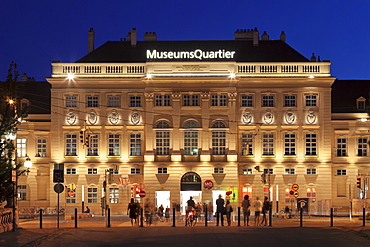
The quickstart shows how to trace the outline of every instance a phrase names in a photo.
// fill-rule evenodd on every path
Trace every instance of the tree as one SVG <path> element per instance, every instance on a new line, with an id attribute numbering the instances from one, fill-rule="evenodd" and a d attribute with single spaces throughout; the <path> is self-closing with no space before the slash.
<path id="1" fill-rule="evenodd" d="M 11 203 L 13 196 L 12 171 L 13 169 L 17 169 L 21 166 L 18 164 L 14 165 L 14 161 L 15 145 L 13 141 L 14 140 L 6 139 L 5 135 L 12 134 L 10 133 L 16 134 L 18 127 L 21 123 L 22 119 L 27 117 L 28 108 L 24 109 L 20 108 L 19 100 L 17 94 L 18 89 L 22 82 L 18 82 L 19 72 L 18 74 L 17 63 L 11 62 L 7 77 L 5 81 L 0 83 L 0 135 L 1 139 L 0 148 L 0 204 L 6 200 Z"/>

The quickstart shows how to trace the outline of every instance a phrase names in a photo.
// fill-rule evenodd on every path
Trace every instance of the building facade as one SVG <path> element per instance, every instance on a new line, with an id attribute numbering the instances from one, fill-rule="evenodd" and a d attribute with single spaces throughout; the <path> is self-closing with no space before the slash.
<path id="1" fill-rule="evenodd" d="M 354 113 L 347 113 L 343 107 L 333 114 L 332 86 L 336 78 L 330 75 L 330 61 L 320 61 L 314 57 L 307 59 L 287 44 L 284 31 L 278 40 L 270 40 L 266 33 L 260 35 L 257 29 L 236 30 L 234 40 L 212 41 L 158 41 L 155 33 L 145 33 L 143 41 L 138 41 L 135 28 L 121 41 L 109 41 L 94 50 L 94 30 L 88 32 L 88 54 L 74 63 L 52 62 L 52 76 L 46 80 L 51 84 L 51 101 L 50 114 L 31 114 L 22 126 L 17 138 L 19 159 L 30 156 L 34 164 L 29 175 L 19 177 L 19 184 L 25 198 L 19 202 L 21 207 L 54 207 L 57 203 L 57 195 L 54 191 L 54 169 L 63 169 L 65 190 L 59 202 L 68 210 L 87 205 L 95 214 L 101 211 L 101 197 L 110 207 L 113 214 L 125 214 L 130 197 L 154 205 L 175 206 L 182 212 L 190 195 L 199 203 L 214 203 L 219 194 L 229 199 L 234 206 L 239 206 L 246 193 L 252 198 L 268 196 L 274 204 L 273 211 L 277 212 L 286 206 L 294 208 L 300 199 L 305 200 L 309 213 L 319 213 L 331 207 L 350 209 L 350 201 L 357 205 L 363 202 L 365 187 L 356 188 L 356 180 L 362 173 L 364 182 L 368 174 L 368 123 L 358 119 L 368 119 L 363 109 Z M 361 95 L 354 104 L 365 107 L 366 95 Z"/>

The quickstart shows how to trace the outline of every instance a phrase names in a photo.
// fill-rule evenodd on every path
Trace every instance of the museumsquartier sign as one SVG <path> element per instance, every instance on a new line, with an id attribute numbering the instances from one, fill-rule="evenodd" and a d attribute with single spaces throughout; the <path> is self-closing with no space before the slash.
<path id="1" fill-rule="evenodd" d="M 167 51 L 147 50 L 146 53 L 146 58 L 149 59 L 157 59 L 170 60 L 175 59 L 179 60 L 184 59 L 206 60 L 215 59 L 233 59 L 235 54 L 235 51 L 229 51 L 222 49 L 215 51 L 204 51 L 200 49 L 195 49 L 197 50 L 189 51 Z"/>

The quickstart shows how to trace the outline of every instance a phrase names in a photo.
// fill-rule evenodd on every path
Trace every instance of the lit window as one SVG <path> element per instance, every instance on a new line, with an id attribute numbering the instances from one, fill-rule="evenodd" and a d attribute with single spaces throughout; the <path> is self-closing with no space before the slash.
<path id="1" fill-rule="evenodd" d="M 98 203 L 98 188 L 88 188 L 87 199 L 88 197 L 88 203 Z"/>
<path id="2" fill-rule="evenodd" d="M 367 138 L 362 137 L 357 139 L 357 156 L 368 156 L 368 138 Z"/>
<path id="3" fill-rule="evenodd" d="M 120 134 L 108 134 L 108 156 L 120 156 Z"/>
<path id="4" fill-rule="evenodd" d="M 75 134 L 66 134 L 66 138 L 65 155 L 68 156 L 77 156 L 77 135 Z"/>
<path id="5" fill-rule="evenodd" d="M 97 134 L 92 134 L 94 135 L 88 135 L 90 139 L 90 141 L 89 145 L 90 145 L 87 150 L 87 156 L 98 156 L 99 146 L 99 139 Z"/>
<path id="6" fill-rule="evenodd" d="M 212 133 L 212 154 L 215 155 L 225 155 L 226 153 L 226 131 L 222 130 L 218 131 L 219 130 L 213 130 Z M 216 128 L 214 129 L 221 128 L 226 128 L 226 126 L 224 122 L 220 121 L 217 121 L 213 123 L 212 128 Z"/>
<path id="7" fill-rule="evenodd" d="M 113 188 L 109 188 L 109 202 L 113 204 L 118 203 L 119 203 L 119 188 L 115 187 L 111 187 Z"/>
<path id="8" fill-rule="evenodd" d="M 77 172 L 76 168 L 67 168 L 66 170 L 66 174 L 69 175 L 73 175 L 77 174 Z"/>
<path id="9" fill-rule="evenodd" d="M 140 174 L 141 170 L 140 168 L 131 168 L 130 170 L 130 174 L 136 175 L 134 174 Z"/>
<path id="10" fill-rule="evenodd" d="M 242 174 L 245 175 L 252 175 L 252 169 L 250 168 L 243 168 L 242 170 Z"/>
<path id="11" fill-rule="evenodd" d="M 170 131 L 166 130 L 156 130 L 156 154 L 159 155 L 169 155 L 170 153 Z M 169 126 L 168 122 L 164 121 L 161 121 L 157 123 L 156 128 L 169 128 Z"/>
<path id="12" fill-rule="evenodd" d="M 140 156 L 141 154 L 141 134 L 130 134 L 130 156 Z"/>
<path id="13" fill-rule="evenodd" d="M 16 139 L 17 145 L 17 157 L 26 157 L 27 153 L 26 146 L 26 139 L 24 138 L 18 138 L 20 139 Z"/>
<path id="14" fill-rule="evenodd" d="M 316 168 L 307 168 L 306 170 L 306 174 L 309 175 L 316 175 L 317 173 L 317 172 Z"/>
<path id="15" fill-rule="evenodd" d="M 119 170 L 117 168 L 117 170 L 113 168 L 109 168 L 108 170 L 109 174 L 115 174 L 115 175 L 119 174 Z"/>
<path id="16" fill-rule="evenodd" d="M 18 196 L 20 200 L 25 201 L 27 200 L 27 185 L 18 185 Z"/>
<path id="17" fill-rule="evenodd" d="M 305 154 L 308 155 L 317 155 L 317 135 L 312 133 L 308 133 L 306 134 L 305 135 Z"/>
<path id="18" fill-rule="evenodd" d="M 306 187 L 307 193 L 307 195 L 306 195 L 310 202 L 315 202 L 316 200 L 316 187 Z"/>
<path id="19" fill-rule="evenodd" d="M 197 155 L 198 153 L 198 131 L 196 130 L 188 130 L 184 131 L 184 154 L 187 155 Z M 185 129 L 192 128 L 198 128 L 198 126 L 196 122 L 194 121 L 189 121 L 185 123 L 184 127 Z"/>
<path id="20" fill-rule="evenodd" d="M 272 175 L 273 173 L 273 169 L 271 168 L 264 168 L 263 171 L 264 174 L 268 174 Z"/>
<path id="21" fill-rule="evenodd" d="M 37 150 L 36 157 L 46 157 L 47 142 L 46 138 L 37 138 Z"/>
<path id="22" fill-rule="evenodd" d="M 66 186 L 66 203 L 76 203 L 76 189 L 75 187 L 72 191 L 71 187 L 71 183 L 70 185 Z"/>
<path id="23" fill-rule="evenodd" d="M 274 155 L 274 134 L 272 133 L 264 133 L 263 136 L 263 142 L 262 144 L 263 148 L 263 152 L 262 154 L 267 156 Z"/>
<path id="24" fill-rule="evenodd" d="M 285 133 L 284 136 L 284 155 L 296 155 L 296 135 L 292 133 Z"/>
<path id="25" fill-rule="evenodd" d="M 283 174 L 288 175 L 294 175 L 295 173 L 295 169 L 293 168 L 285 168 L 285 173 Z"/>
<path id="26" fill-rule="evenodd" d="M 242 155 L 253 155 L 253 135 L 251 134 L 243 133 L 242 136 Z"/>
<path id="27" fill-rule="evenodd" d="M 292 187 L 285 187 L 285 202 L 287 203 L 291 203 L 295 201 L 295 200 L 294 196 L 290 194 L 291 188 Z"/>
<path id="28" fill-rule="evenodd" d="M 96 168 L 88 168 L 88 174 L 91 175 L 98 174 L 98 169 Z"/>
<path id="29" fill-rule="evenodd" d="M 120 107 L 121 105 L 120 100 L 120 96 L 118 95 L 109 95 L 108 98 L 107 107 Z"/>
<path id="30" fill-rule="evenodd" d="M 343 156 L 347 156 L 347 139 L 345 138 L 337 138 L 337 146 L 336 153 L 338 157 Z"/>

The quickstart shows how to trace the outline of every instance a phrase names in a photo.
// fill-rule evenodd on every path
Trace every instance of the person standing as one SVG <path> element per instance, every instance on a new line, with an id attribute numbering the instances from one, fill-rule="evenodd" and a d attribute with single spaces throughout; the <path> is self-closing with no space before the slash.
<path id="1" fill-rule="evenodd" d="M 259 197 L 256 197 L 256 201 L 254 206 L 255 208 L 255 226 L 259 226 L 259 221 L 262 208 L 262 203 L 259 199 Z"/>
<path id="2" fill-rule="evenodd" d="M 249 195 L 245 195 L 244 198 L 243 202 L 242 200 L 242 205 L 244 220 L 244 226 L 249 226 L 250 207 L 251 205 L 249 199 Z"/>
<path id="3" fill-rule="evenodd" d="M 137 205 L 134 201 L 134 198 L 131 198 L 131 200 L 129 204 L 128 205 L 127 211 L 127 215 L 129 215 L 129 217 L 131 220 L 131 224 L 133 227 L 135 223 L 136 225 L 136 221 L 137 215 L 136 216 L 137 210 Z"/>
<path id="4" fill-rule="evenodd" d="M 267 213 L 269 212 L 270 208 L 270 202 L 268 201 L 268 197 L 264 197 L 264 200 L 262 208 L 262 216 L 263 214 L 261 224 L 261 226 L 264 222 L 264 226 L 267 226 Z"/>
<path id="5" fill-rule="evenodd" d="M 161 204 L 159 208 L 158 209 L 158 215 L 160 222 L 163 222 L 163 218 L 164 208 L 162 204 Z"/>
<path id="6" fill-rule="evenodd" d="M 218 200 L 217 198 L 216 203 L 216 226 L 219 226 L 220 216 L 221 218 L 221 225 L 224 226 L 224 212 L 225 208 L 224 206 L 225 202 L 220 193 Z"/>
<path id="7" fill-rule="evenodd" d="M 226 206 L 225 208 L 227 220 L 228 226 L 231 226 L 231 214 L 233 211 L 232 205 L 231 205 L 229 200 L 226 201 Z"/>
<path id="8" fill-rule="evenodd" d="M 170 208 L 167 206 L 165 210 L 165 218 L 166 222 L 169 222 L 170 214 Z"/>

